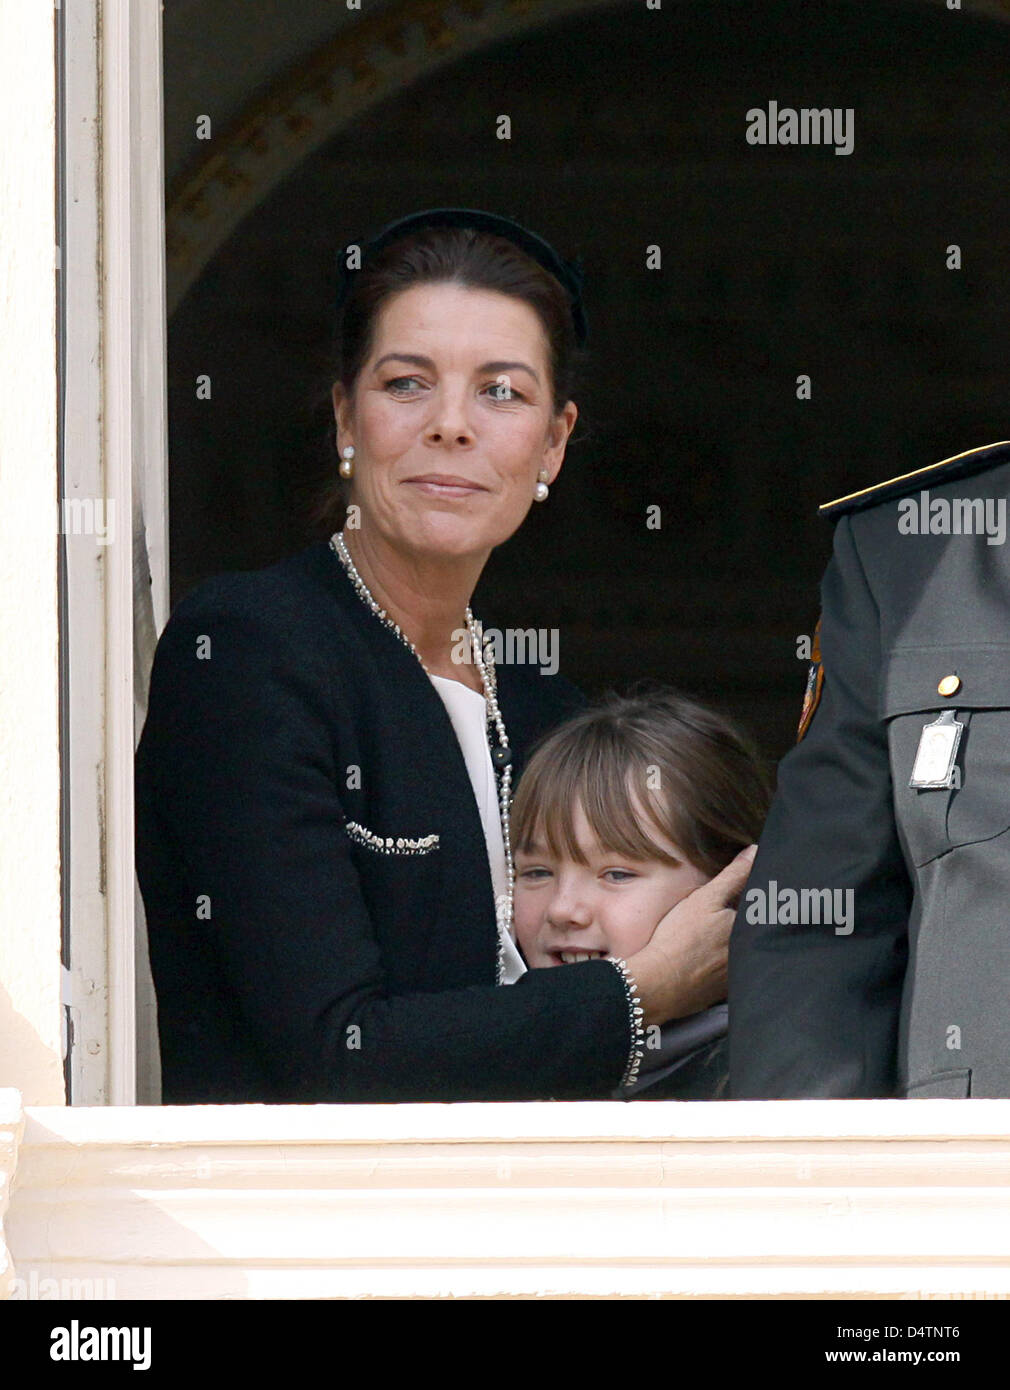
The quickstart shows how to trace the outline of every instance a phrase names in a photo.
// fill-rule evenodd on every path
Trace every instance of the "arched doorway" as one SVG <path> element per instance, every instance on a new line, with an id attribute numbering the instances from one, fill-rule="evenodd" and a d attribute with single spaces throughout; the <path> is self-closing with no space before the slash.
<path id="1" fill-rule="evenodd" d="M 579 397 L 582 420 L 552 499 L 493 560 L 481 588 L 485 607 L 514 625 L 560 628 L 563 671 L 590 690 L 652 675 L 721 704 L 755 731 L 772 759 L 791 743 L 806 671 L 796 654 L 818 615 L 817 584 L 831 545 L 818 502 L 1005 435 L 1005 313 L 998 298 L 1006 256 L 1002 195 L 1010 118 L 998 105 L 1010 39 L 1004 25 L 926 4 L 837 3 L 814 8 L 801 3 L 527 8 L 507 26 L 475 6 L 454 11 L 428 5 L 386 10 L 381 34 L 350 13 L 343 30 L 246 113 L 196 174 L 181 177 L 169 202 L 172 597 L 214 571 L 267 563 L 308 540 L 301 518 L 309 489 L 327 466 L 325 393 L 335 250 L 344 240 L 416 207 L 455 203 L 507 211 L 585 262 L 593 358 Z M 746 143 L 746 111 L 770 103 L 854 111 L 854 149 L 755 147 Z M 325 83 L 335 53 L 354 75 L 354 93 Z M 510 114 L 512 140 L 495 140 L 495 119 Z M 646 270 L 646 248 L 661 246 L 663 270 Z M 196 399 L 195 379 L 211 378 L 212 400 Z M 949 245 L 961 247 L 962 270 L 947 269 Z M 384 62 L 400 84 L 382 97 Z M 659 506 L 662 528 L 648 529 L 647 508 Z M 799 377 L 810 376 L 810 400 L 796 396 Z M 166 82 L 173 84 L 171 43 L 166 44 Z"/>

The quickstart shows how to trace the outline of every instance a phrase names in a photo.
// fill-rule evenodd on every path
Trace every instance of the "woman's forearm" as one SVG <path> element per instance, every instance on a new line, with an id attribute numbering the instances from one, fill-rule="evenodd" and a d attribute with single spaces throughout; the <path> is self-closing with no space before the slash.
<path id="1" fill-rule="evenodd" d="M 250 1017 L 270 1029 L 269 1068 L 280 1092 L 295 1101 L 314 1102 L 508 1101 L 603 1098 L 610 1094 L 627 1068 L 633 1037 L 625 993 L 614 969 L 602 961 L 561 969 L 529 972 L 511 986 L 488 986 L 386 998 L 375 996 L 354 1003 L 345 999 L 296 1027 L 289 1012 L 264 1016 L 264 1002 L 251 997 L 242 1002 Z"/>

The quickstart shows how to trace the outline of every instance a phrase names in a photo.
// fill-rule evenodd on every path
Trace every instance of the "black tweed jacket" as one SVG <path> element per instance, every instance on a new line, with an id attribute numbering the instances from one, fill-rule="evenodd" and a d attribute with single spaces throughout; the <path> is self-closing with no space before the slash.
<path id="1" fill-rule="evenodd" d="M 211 578 L 177 605 L 158 644 L 136 770 L 137 869 L 146 912 L 158 1009 L 165 1103 L 445 1101 L 607 1098 L 625 1072 L 631 1035 L 627 995 L 620 973 L 606 961 L 529 972 L 512 986 L 496 986 L 497 939 L 492 888 L 480 820 L 462 754 L 441 700 L 414 656 L 362 603 L 326 542 L 320 542 L 269 568 Z M 498 668 L 499 702 L 520 770 L 530 743 L 581 703 L 578 692 L 559 677 L 516 665 Z"/>

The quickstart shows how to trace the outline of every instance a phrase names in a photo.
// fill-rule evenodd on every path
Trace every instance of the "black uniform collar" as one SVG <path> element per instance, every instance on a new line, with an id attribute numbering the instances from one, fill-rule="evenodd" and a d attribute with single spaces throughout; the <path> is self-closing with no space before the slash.
<path id="1" fill-rule="evenodd" d="M 821 505 L 818 510 L 820 515 L 836 520 L 844 514 L 863 509 L 906 495 L 921 487 L 937 485 L 984 471 L 990 468 L 1010 461 L 1010 442 L 1004 441 L 968 450 L 939 462 L 852 493 Z"/>

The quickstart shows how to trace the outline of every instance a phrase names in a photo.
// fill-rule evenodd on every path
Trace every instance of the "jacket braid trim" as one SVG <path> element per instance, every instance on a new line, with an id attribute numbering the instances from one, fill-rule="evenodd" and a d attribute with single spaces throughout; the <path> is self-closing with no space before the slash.
<path id="1" fill-rule="evenodd" d="M 644 1014 L 636 983 L 625 961 L 621 958 L 605 957 L 617 969 L 622 978 L 629 1010 L 629 1022 L 631 1034 L 631 1042 L 628 1060 L 624 1073 L 619 1084 L 620 1088 L 630 1087 L 636 1082 L 644 1054 L 645 1036 L 643 1024 Z"/>
<path id="2" fill-rule="evenodd" d="M 389 854 L 427 854 L 439 846 L 439 834 L 431 834 L 421 838 L 398 837 L 381 837 L 357 822 L 346 821 L 344 828 L 349 837 L 357 843 L 375 852 Z"/>

